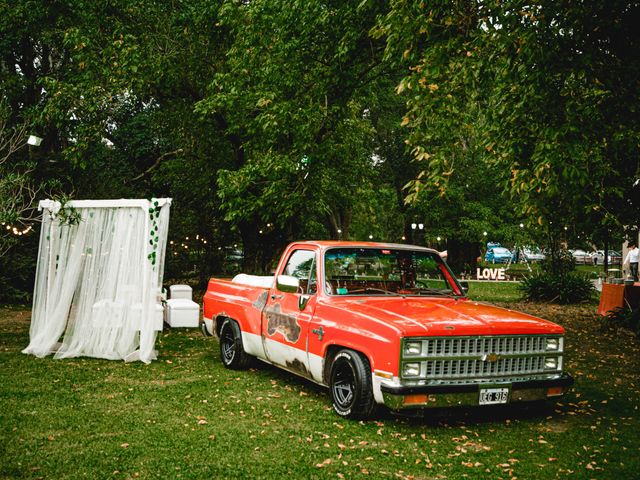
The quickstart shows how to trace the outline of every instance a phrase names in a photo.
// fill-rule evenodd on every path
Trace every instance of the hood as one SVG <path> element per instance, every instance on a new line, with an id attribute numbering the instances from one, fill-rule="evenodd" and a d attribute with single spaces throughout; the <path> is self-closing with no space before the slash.
<path id="1" fill-rule="evenodd" d="M 384 323 L 397 330 L 401 336 L 462 336 L 493 335 L 556 334 L 561 334 L 565 332 L 561 326 L 537 317 L 515 311 L 465 299 L 444 298 L 388 297 L 384 298 L 369 297 L 363 298 L 335 299 L 334 307 L 346 310 L 352 315 L 378 322 Z"/>

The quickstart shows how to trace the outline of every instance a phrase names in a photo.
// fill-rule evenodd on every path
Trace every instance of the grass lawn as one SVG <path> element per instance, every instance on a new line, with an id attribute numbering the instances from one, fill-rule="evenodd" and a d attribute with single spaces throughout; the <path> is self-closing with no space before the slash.
<path id="1" fill-rule="evenodd" d="M 384 411 L 377 419 L 364 422 L 343 421 L 331 411 L 326 390 L 265 364 L 244 372 L 227 371 L 220 363 L 216 339 L 205 339 L 196 331 L 165 331 L 158 338 L 159 360 L 147 365 L 83 358 L 68 360 L 39 359 L 19 353 L 28 344 L 29 310 L 0 308 L 0 478 L 100 479 L 159 478 L 408 478 L 418 479 L 501 478 L 637 478 L 640 470 L 639 370 L 640 350 L 636 339 L 625 333 L 601 333 L 593 306 L 567 307 L 509 303 L 509 308 L 518 308 L 558 322 L 567 328 L 567 368 L 576 378 L 576 388 L 560 402 L 545 407 L 525 408 L 515 406 L 431 411 L 423 418 L 398 417 Z"/>
<path id="2" fill-rule="evenodd" d="M 513 302 L 521 300 L 523 297 L 522 293 L 519 289 L 520 282 L 485 281 L 472 281 L 468 281 L 469 285 L 468 295 L 471 299 L 479 301 L 504 302 Z"/>

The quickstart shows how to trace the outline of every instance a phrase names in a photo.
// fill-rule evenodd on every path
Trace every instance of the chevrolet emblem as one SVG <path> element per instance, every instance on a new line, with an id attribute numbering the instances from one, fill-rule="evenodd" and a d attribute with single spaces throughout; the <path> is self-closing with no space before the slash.
<path id="1" fill-rule="evenodd" d="M 488 355 L 484 355 L 482 358 L 483 361 L 485 361 L 493 363 L 497 361 L 500 358 L 499 355 L 495 354 L 496 353 L 492 353 Z"/>

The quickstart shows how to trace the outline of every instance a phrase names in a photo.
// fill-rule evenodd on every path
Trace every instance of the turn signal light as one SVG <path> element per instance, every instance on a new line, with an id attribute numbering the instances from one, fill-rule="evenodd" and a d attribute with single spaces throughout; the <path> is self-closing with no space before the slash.
<path id="1" fill-rule="evenodd" d="M 406 395 L 404 398 L 403 404 L 406 405 L 411 405 L 426 404 L 428 400 L 428 395 L 424 394 L 414 394 L 410 395 Z"/>
<path id="2" fill-rule="evenodd" d="M 562 387 L 549 387 L 547 391 L 547 396 L 556 396 L 563 395 L 564 393 L 564 388 Z"/>

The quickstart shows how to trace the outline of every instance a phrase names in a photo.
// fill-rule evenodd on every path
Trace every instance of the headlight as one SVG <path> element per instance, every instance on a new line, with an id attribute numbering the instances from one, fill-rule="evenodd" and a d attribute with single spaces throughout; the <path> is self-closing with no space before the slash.
<path id="1" fill-rule="evenodd" d="M 422 342 L 416 341 L 409 341 L 404 344 L 404 352 L 407 356 L 408 355 L 416 356 L 421 354 L 422 346 Z"/>
<path id="2" fill-rule="evenodd" d="M 557 351 L 559 348 L 559 339 L 557 338 L 546 338 L 546 345 L 545 349 L 548 351 Z"/>
<path id="3" fill-rule="evenodd" d="M 420 375 L 420 363 L 405 363 L 403 367 L 403 376 L 406 377 L 416 377 Z"/>
<path id="4" fill-rule="evenodd" d="M 550 357 L 545 359 L 545 369 L 548 370 L 557 370 L 558 366 L 558 358 L 556 357 Z"/>

